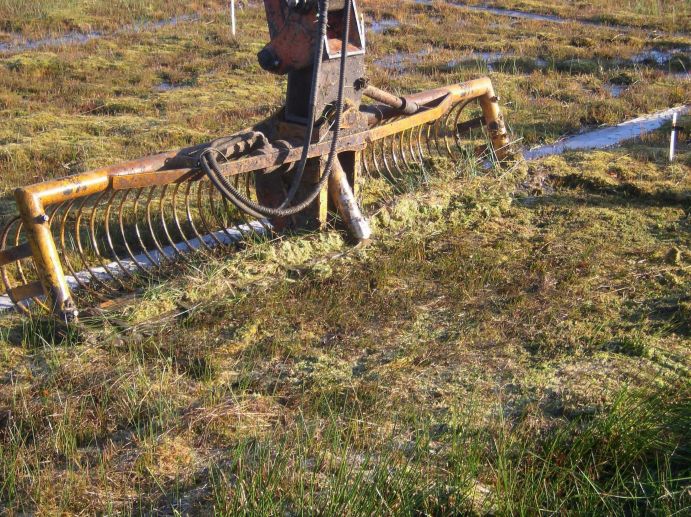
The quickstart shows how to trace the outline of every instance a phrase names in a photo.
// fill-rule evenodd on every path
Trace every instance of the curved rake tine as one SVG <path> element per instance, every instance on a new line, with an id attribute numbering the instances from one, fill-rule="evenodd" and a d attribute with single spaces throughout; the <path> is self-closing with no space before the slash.
<path id="1" fill-rule="evenodd" d="M 97 198 L 95 202 L 91 207 L 91 215 L 89 219 L 90 237 L 92 247 L 101 266 L 110 278 L 116 283 L 120 285 L 122 289 L 126 288 L 118 276 L 113 274 L 110 269 L 109 265 L 105 263 L 101 254 L 97 240 L 96 225 L 96 217 L 99 205 L 108 193 L 108 191 L 103 191 Z"/>
<path id="2" fill-rule="evenodd" d="M 393 161 L 394 166 L 396 171 L 398 171 L 399 175 L 398 179 L 402 181 L 406 176 L 404 172 L 401 168 L 399 157 L 397 156 L 396 149 L 396 141 L 397 139 L 395 135 L 390 136 L 386 139 L 390 141 L 390 150 Z"/>
<path id="3" fill-rule="evenodd" d="M 178 212 L 177 202 L 180 191 L 181 182 L 177 182 L 175 186 L 172 197 L 172 209 L 174 221 L 178 232 L 181 236 L 186 247 L 189 253 L 191 253 L 194 251 L 200 251 L 203 249 L 201 245 L 195 250 L 189 241 L 189 240 L 183 229 Z"/>
<path id="4" fill-rule="evenodd" d="M 368 155 L 370 150 L 371 145 L 369 145 L 363 150 L 362 155 L 362 170 L 363 174 L 369 178 L 372 178 L 372 175 L 370 171 Z"/>
<path id="5" fill-rule="evenodd" d="M 106 242 L 111 252 L 113 260 L 118 264 L 120 269 L 125 275 L 131 279 L 134 279 L 134 275 L 123 263 L 115 248 L 110 228 L 111 220 L 111 213 L 115 199 L 118 194 L 118 191 L 113 191 L 113 193 L 107 204 L 106 210 L 104 215 L 105 221 Z M 128 191 L 125 191 L 124 195 L 126 196 Z"/>
<path id="6" fill-rule="evenodd" d="M 462 114 L 467 104 L 461 103 L 458 110 L 456 111 L 456 115 L 454 119 L 454 139 L 456 143 L 457 148 L 462 157 L 466 157 L 466 154 L 461 141 L 461 132 L 457 129 L 459 125 L 459 121 Z"/>
<path id="7" fill-rule="evenodd" d="M 159 262 L 160 266 L 166 263 L 170 264 L 174 261 L 173 257 L 170 257 L 159 241 L 157 236 L 158 232 L 154 229 L 154 223 L 153 225 L 151 210 L 154 194 L 157 188 L 155 185 L 149 188 L 149 193 L 147 197 L 146 208 L 146 218 L 147 226 L 155 247 L 161 258 Z"/>
<path id="8" fill-rule="evenodd" d="M 449 132 L 454 130 L 450 127 L 449 122 L 452 114 L 451 110 L 444 118 L 442 133 L 443 142 L 447 153 L 451 160 L 457 160 L 453 153 L 450 144 L 449 146 L 448 136 Z"/>
<path id="9" fill-rule="evenodd" d="M 393 174 L 386 159 L 385 142 L 386 139 L 382 139 L 377 142 L 381 150 L 382 158 L 383 164 L 384 162 L 385 171 L 382 171 L 381 176 L 391 185 L 392 189 L 396 192 L 400 192 L 400 186 L 396 180 L 396 178 Z"/>
<path id="10" fill-rule="evenodd" d="M 76 250 L 81 262 L 84 266 L 85 272 L 89 274 L 93 282 L 100 286 L 106 291 L 111 293 L 115 291 L 111 286 L 96 275 L 92 270 L 85 252 L 81 237 L 81 224 L 87 202 L 95 196 L 86 196 L 83 199 L 77 211 L 76 218 L 74 224 L 74 235 L 77 245 L 77 250 Z M 90 240 L 91 240 L 91 236 L 88 224 L 85 228 Z M 94 289 L 88 286 L 87 290 L 91 291 Z"/>
<path id="11" fill-rule="evenodd" d="M 228 237 L 230 243 L 223 243 L 222 246 L 224 249 L 233 244 L 234 244 L 233 236 L 228 229 L 228 224 L 226 220 L 222 215 L 221 210 L 218 209 L 215 201 L 215 197 L 219 192 L 214 188 L 210 188 L 208 193 L 210 211 L 220 230 L 224 234 Z M 227 211 L 223 211 L 225 215 L 227 215 Z"/>
<path id="12" fill-rule="evenodd" d="M 397 183 L 397 178 L 393 172 L 391 168 L 387 159 L 386 150 L 386 143 L 388 136 L 380 141 L 381 142 L 382 158 L 386 171 L 386 172 L 391 180 L 392 184 Z"/>
<path id="13" fill-rule="evenodd" d="M 203 190 L 203 184 L 208 182 L 202 182 L 200 181 L 198 185 L 197 196 L 198 208 L 201 222 L 206 232 L 212 239 L 218 247 L 222 247 L 222 243 L 211 229 L 209 225 L 206 217 L 204 213 L 204 208 L 202 200 Z M 213 188 L 209 182 L 209 189 Z"/>
<path id="14" fill-rule="evenodd" d="M 377 145 L 379 145 L 379 141 L 376 141 L 372 143 L 372 147 L 371 152 L 373 162 L 376 173 L 379 177 L 383 176 L 383 170 L 378 161 L 376 153 Z"/>
<path id="15" fill-rule="evenodd" d="M 161 189 L 159 194 L 158 201 L 159 208 L 158 213 L 160 219 L 164 234 L 170 248 L 172 248 L 174 256 L 178 259 L 184 259 L 185 255 L 179 250 L 178 245 L 172 237 L 168 227 L 164 207 L 164 199 L 168 191 L 169 185 L 164 185 Z"/>
<path id="16" fill-rule="evenodd" d="M 122 197 L 119 208 L 118 217 L 120 232 L 125 248 L 130 259 L 144 276 L 150 275 L 151 270 L 144 265 L 142 260 L 138 259 L 137 255 L 133 252 L 129 242 L 125 228 L 124 219 L 124 211 L 125 203 L 129 195 L 134 190 L 127 190 Z M 136 216 L 136 204 L 138 201 L 138 197 L 141 195 L 142 189 L 138 189 L 133 202 L 134 215 Z M 156 265 L 151 258 L 147 256 L 147 258 L 152 268 Z"/>
<path id="17" fill-rule="evenodd" d="M 443 159 L 445 150 L 441 143 L 441 138 L 439 135 L 439 127 L 444 119 L 441 117 L 434 121 L 434 128 L 433 126 L 434 134 L 434 146 L 437 150 L 437 156 Z M 453 156 L 449 155 L 449 158 L 453 159 Z"/>
<path id="18" fill-rule="evenodd" d="M 138 217 L 139 201 L 144 190 L 143 188 L 138 189 L 133 202 L 133 217 L 135 234 L 137 238 L 137 241 L 140 247 L 141 251 L 149 261 L 153 269 L 160 267 L 160 261 L 155 260 L 153 256 L 150 253 L 142 238 L 141 231 L 139 227 Z"/>
<path id="19" fill-rule="evenodd" d="M 402 161 L 406 168 L 406 174 L 409 175 L 412 173 L 412 169 L 411 164 L 412 157 L 410 158 L 406 155 L 404 142 L 407 129 L 399 133 L 398 143 L 399 149 L 401 156 Z"/>
<path id="20" fill-rule="evenodd" d="M 189 182 L 186 189 L 185 196 L 185 207 L 187 219 L 194 234 L 200 244 L 200 249 L 204 249 L 209 252 L 212 251 L 211 247 L 207 244 L 204 238 L 197 228 L 192 213 L 190 202 L 190 197 L 193 184 L 192 182 Z M 200 180 L 195 182 L 197 188 L 201 188 L 199 186 Z M 198 210 L 202 210 L 199 207 Z"/>
<path id="21" fill-rule="evenodd" d="M 60 234 L 61 254 L 63 263 L 67 266 L 67 268 L 71 275 L 75 280 L 80 289 L 87 291 L 90 289 L 82 280 L 78 274 L 76 268 L 74 268 L 68 253 L 70 251 L 76 251 L 73 245 L 71 249 L 67 246 L 66 237 L 67 220 L 72 210 L 76 203 L 76 200 L 71 200 L 64 210 L 60 225 Z M 74 235 L 72 239 L 74 244 Z"/>
<path id="22" fill-rule="evenodd" d="M 430 145 L 429 134 L 431 123 L 427 123 L 421 126 L 422 148 L 427 160 L 429 161 L 433 158 L 433 154 L 432 149 Z"/>
<path id="23" fill-rule="evenodd" d="M 420 157 L 423 164 L 426 164 L 428 160 L 428 157 L 424 150 L 423 139 L 423 132 L 426 126 L 424 124 L 419 126 L 418 125 L 417 136 L 416 140 L 417 144 L 418 153 Z"/>
<path id="24" fill-rule="evenodd" d="M 429 177 L 429 169 L 428 165 L 429 161 L 429 157 L 425 154 L 424 150 L 423 141 L 423 132 L 425 131 L 426 125 L 420 125 L 418 127 L 416 140 L 418 153 L 420 157 L 420 161 L 422 170 L 422 174 L 426 182 Z"/>
<path id="25" fill-rule="evenodd" d="M 423 161 L 423 157 L 419 153 L 417 147 L 414 140 L 414 134 L 417 130 L 419 126 L 410 128 L 408 135 L 408 145 L 411 156 L 419 168 L 422 169 L 424 165 Z"/>

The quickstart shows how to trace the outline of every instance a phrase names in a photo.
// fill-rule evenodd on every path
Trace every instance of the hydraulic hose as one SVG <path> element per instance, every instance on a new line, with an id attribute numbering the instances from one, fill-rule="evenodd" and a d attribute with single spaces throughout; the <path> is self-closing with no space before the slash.
<path id="1" fill-rule="evenodd" d="M 338 93 L 332 143 L 323 175 L 313 190 L 302 202 L 289 208 L 285 208 L 294 198 L 299 188 L 306 165 L 313 132 L 317 90 L 323 53 L 323 39 L 326 34 L 326 24 L 329 6 L 328 0 L 321 0 L 319 12 L 319 34 L 315 49 L 315 62 L 313 67 L 312 86 L 308 118 L 310 122 L 307 127 L 302 156 L 296 173 L 285 201 L 277 208 L 268 207 L 254 202 L 235 188 L 223 174 L 214 154 L 221 154 L 218 150 L 211 148 L 205 150 L 200 157 L 200 164 L 205 173 L 224 197 L 251 216 L 259 218 L 265 217 L 274 218 L 289 217 L 306 209 L 318 196 L 329 180 L 336 155 L 337 145 L 340 134 L 344 100 L 348 40 L 350 29 L 350 16 L 353 0 L 345 0 L 345 17 L 339 77 Z"/>

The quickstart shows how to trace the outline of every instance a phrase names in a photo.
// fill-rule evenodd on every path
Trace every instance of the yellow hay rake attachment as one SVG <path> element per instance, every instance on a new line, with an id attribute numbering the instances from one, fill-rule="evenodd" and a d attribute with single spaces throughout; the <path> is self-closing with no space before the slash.
<path id="1" fill-rule="evenodd" d="M 200 167 L 201 157 L 212 148 L 225 157 L 218 166 L 224 178 L 248 198 L 257 202 L 270 199 L 277 177 L 289 177 L 301 157 L 301 141 L 284 136 L 295 131 L 278 116 L 244 132 L 212 142 L 17 189 L 14 193 L 19 214 L 0 233 L 0 270 L 6 294 L 21 312 L 41 308 L 68 322 L 78 316 L 75 294 L 90 303 L 138 288 L 142 282 L 195 252 L 205 254 L 234 249 L 248 235 L 271 232 L 289 226 L 285 219 L 255 218 L 250 211 L 227 201 Z M 318 224 L 325 223 L 329 207 L 350 218 L 348 188 L 371 178 L 384 178 L 393 183 L 420 172 L 435 155 L 458 161 L 470 152 L 501 160 L 507 153 L 508 137 L 491 82 L 485 78 L 400 98 L 364 85 L 362 94 L 384 103 L 345 108 L 340 122 L 349 130 L 335 142 L 336 156 L 329 184 L 310 205 L 309 218 Z M 316 184 L 331 143 L 318 135 L 307 150 L 309 163 L 307 181 Z M 477 150 L 477 141 L 468 137 L 479 132 L 487 137 L 485 149 Z M 413 114 L 406 114 L 403 106 L 416 106 Z"/>

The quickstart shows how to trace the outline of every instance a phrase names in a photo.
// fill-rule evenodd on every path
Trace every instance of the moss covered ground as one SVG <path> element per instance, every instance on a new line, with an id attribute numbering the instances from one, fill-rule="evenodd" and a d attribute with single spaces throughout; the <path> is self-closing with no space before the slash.
<path id="1" fill-rule="evenodd" d="M 257 242 L 232 256 L 188 262 L 177 277 L 152 285 L 132 303 L 87 315 L 80 330 L 61 334 L 50 321 L 8 314 L 0 318 L 0 506 L 7 514 L 239 514 L 418 515 L 575 513 L 580 514 L 676 514 L 688 510 L 690 465 L 689 342 L 691 315 L 691 149 L 683 133 L 675 163 L 667 160 L 668 127 L 612 150 L 571 153 L 485 172 L 464 163 L 432 162 L 427 180 L 398 193 L 393 202 L 368 206 L 377 239 L 368 247 L 353 248 L 336 229 Z M 71 13 L 113 33 L 80 45 L 49 47 L 0 55 L 0 186 L 3 214 L 14 211 L 7 195 L 15 185 L 76 172 L 235 131 L 272 113 L 282 104 L 283 81 L 262 73 L 253 56 L 267 38 L 262 11 L 251 5 L 239 12 L 239 38 L 230 38 L 225 14 L 200 9 L 200 18 L 132 33 L 115 29 L 153 11 L 122 18 L 93 1 Z M 370 1 L 363 7 L 368 20 L 394 19 L 400 24 L 368 36 L 371 80 L 388 89 L 405 92 L 491 75 L 514 133 L 526 147 L 552 142 L 561 136 L 689 101 L 688 77 L 682 77 L 691 40 L 650 2 L 626 2 L 616 9 L 616 22 L 633 28 L 624 33 L 591 25 L 563 25 L 470 12 L 442 2 L 402 4 Z M 608 10 L 603 1 L 575 11 L 571 2 L 494 2 L 498 5 L 586 19 Z M 63 30 L 36 23 L 11 29 L 39 35 Z M 667 62 L 638 59 L 642 52 L 673 49 Z M 397 52 L 401 64 L 386 70 L 377 62 Z M 481 56 L 493 52 L 491 70 Z"/>

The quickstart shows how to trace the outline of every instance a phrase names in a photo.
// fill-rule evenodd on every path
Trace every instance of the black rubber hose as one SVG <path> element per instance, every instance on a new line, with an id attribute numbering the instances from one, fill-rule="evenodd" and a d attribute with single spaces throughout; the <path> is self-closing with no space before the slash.
<path id="1" fill-rule="evenodd" d="M 290 188 L 284 200 L 277 209 L 282 209 L 291 203 L 298 191 L 306 166 L 310 144 L 312 140 L 315 121 L 315 114 L 319 84 L 321 65 L 323 57 L 323 40 L 327 32 L 329 0 L 320 0 L 318 36 L 315 40 L 313 69 L 311 80 L 311 92 L 308 107 L 307 126 L 305 132 L 303 150 Z M 255 217 L 264 217 L 258 212 L 247 210 L 246 203 L 253 203 L 227 182 L 223 182 L 223 177 L 215 157 L 210 153 L 219 151 L 208 149 L 200 154 L 200 163 L 203 170 L 219 191 L 228 199 Z M 206 164 L 204 158 L 205 152 L 210 163 Z M 257 207 L 268 208 L 258 204 Z M 214 179 L 213 175 L 219 176 Z"/>
<path id="2" fill-rule="evenodd" d="M 331 148 L 328 157 L 325 171 L 315 189 L 299 204 L 290 208 L 282 208 L 289 202 L 288 198 L 279 208 L 272 208 L 254 202 L 245 196 L 234 187 L 222 173 L 214 154 L 220 152 L 211 148 L 204 151 L 200 157 L 200 163 L 205 173 L 220 192 L 225 197 L 239 208 L 254 217 L 288 217 L 296 214 L 307 208 L 317 197 L 328 181 L 331 173 L 340 134 L 340 123 L 343 110 L 348 41 L 350 29 L 350 14 L 352 6 L 352 0 L 347 0 L 342 47 L 337 105 L 336 110 L 336 120 Z M 322 31 L 321 22 L 326 20 L 328 13 L 328 0 L 322 0 L 320 7 L 320 26 L 319 49 L 314 58 L 323 55 L 322 41 L 326 30 L 325 23 Z M 311 131 L 311 127 L 308 129 L 310 136 L 305 142 L 303 153 L 299 168 L 294 179 L 302 179 L 311 140 Z M 314 69 L 318 76 L 321 58 L 315 62 Z M 291 186 L 291 190 L 297 191 L 300 182 L 296 181 Z M 313 105 L 310 109 L 313 113 Z"/>

